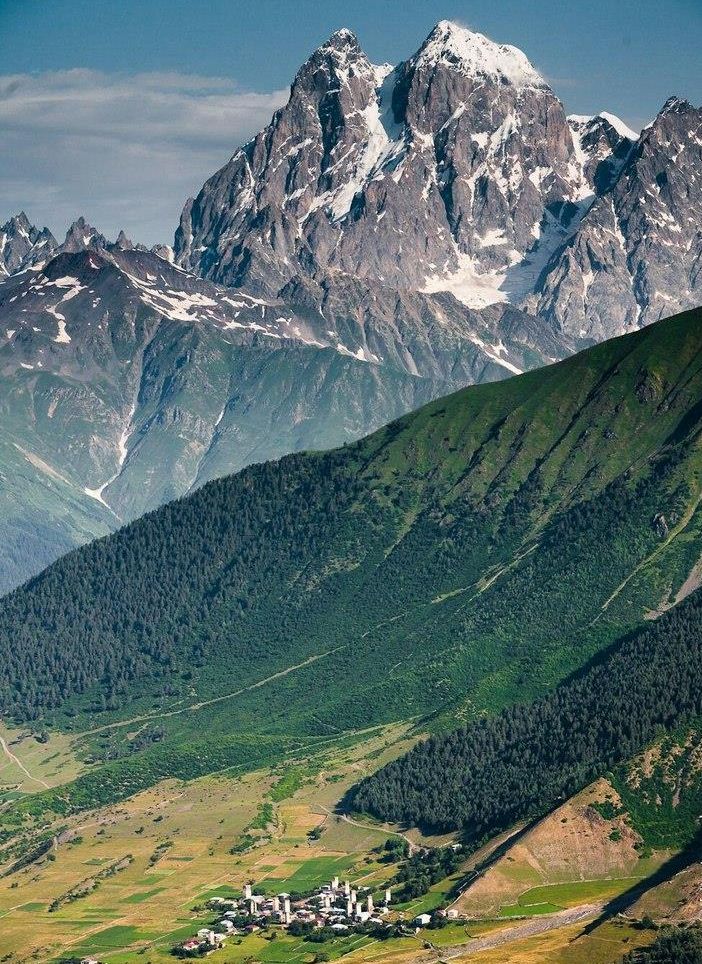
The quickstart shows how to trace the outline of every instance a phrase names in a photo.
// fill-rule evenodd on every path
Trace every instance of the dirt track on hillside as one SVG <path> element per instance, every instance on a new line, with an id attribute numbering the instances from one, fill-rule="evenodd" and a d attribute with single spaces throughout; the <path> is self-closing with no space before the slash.
<path id="1" fill-rule="evenodd" d="M 511 943 L 587 920 L 599 914 L 603 910 L 604 902 L 595 902 L 523 921 L 516 925 L 491 934 L 476 938 L 465 944 L 443 947 L 437 947 L 414 959 L 418 962 L 434 962 L 450 960 L 456 960 Z"/>
<path id="2" fill-rule="evenodd" d="M 43 780 L 32 775 L 22 761 L 12 752 L 4 739 L 0 736 L 0 748 L 9 761 L 18 767 L 29 780 L 38 784 L 45 789 L 49 789 L 49 785 Z"/>

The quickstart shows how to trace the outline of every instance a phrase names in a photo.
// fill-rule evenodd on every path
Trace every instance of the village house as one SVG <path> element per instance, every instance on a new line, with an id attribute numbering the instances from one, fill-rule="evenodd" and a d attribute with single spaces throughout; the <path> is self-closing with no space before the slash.
<path id="1" fill-rule="evenodd" d="M 385 889 L 383 900 L 376 906 L 373 894 L 368 887 L 352 887 L 350 881 L 334 877 L 330 882 L 319 887 L 313 894 L 293 901 L 290 894 L 283 892 L 269 897 L 262 894 L 255 894 L 251 882 L 244 885 L 242 899 L 214 897 L 209 900 L 207 906 L 218 914 L 217 931 L 210 927 L 201 928 L 195 936 L 180 944 L 182 951 L 200 953 L 204 947 L 211 949 L 223 946 L 227 938 L 240 934 L 251 934 L 272 923 L 288 929 L 295 923 L 316 929 L 329 928 L 339 935 L 347 934 L 370 923 L 378 927 L 392 927 L 383 920 L 389 914 L 392 896 L 390 887 Z M 425 913 L 414 918 L 413 923 L 417 928 L 428 926 L 432 916 Z M 457 911 L 451 910 L 445 916 L 458 917 Z M 94 960 L 82 964 L 98 964 Z"/>

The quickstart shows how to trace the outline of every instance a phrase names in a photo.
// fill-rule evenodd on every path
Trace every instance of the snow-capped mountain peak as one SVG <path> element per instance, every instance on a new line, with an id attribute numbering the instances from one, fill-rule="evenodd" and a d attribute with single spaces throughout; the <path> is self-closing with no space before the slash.
<path id="1" fill-rule="evenodd" d="M 613 184 L 637 139 L 637 135 L 616 116 L 607 112 L 601 112 L 595 115 L 569 115 L 567 119 L 570 128 L 578 164 L 582 171 L 581 198 L 592 197 L 593 193 L 604 193 Z"/>
<path id="2" fill-rule="evenodd" d="M 699 304 L 702 299 L 702 277 L 698 269 L 702 259 L 702 237 L 699 232 L 702 210 L 702 110 L 678 98 L 670 98 L 650 125 L 646 126 L 634 143 L 614 130 L 609 117 L 599 118 L 599 134 L 620 137 L 620 146 L 609 163 L 616 161 L 619 169 L 604 179 L 603 188 L 584 218 L 577 234 L 552 262 L 549 273 L 540 281 L 540 291 L 530 307 L 562 329 L 591 342 L 627 331 Z M 599 163 L 598 173 L 606 172 L 606 167 Z M 596 117 L 590 133 L 597 133 Z"/>
<path id="3" fill-rule="evenodd" d="M 40 229 L 32 225 L 25 213 L 21 212 L 8 220 L 0 229 L 0 279 L 14 275 L 31 268 L 38 269 L 60 254 L 74 254 L 88 250 L 101 251 L 113 247 L 119 250 L 147 250 L 142 244 L 132 242 L 121 229 L 114 245 L 82 216 L 76 219 L 67 230 L 64 241 L 60 245 L 47 227 Z M 167 261 L 173 261 L 171 246 L 155 245 L 154 252 Z"/>
<path id="4" fill-rule="evenodd" d="M 32 227 L 25 212 L 23 210 L 17 215 L 12 216 L 1 229 L 8 232 L 11 230 L 21 236 L 28 237 Z"/>
<path id="5" fill-rule="evenodd" d="M 670 113 L 685 113 L 694 109 L 691 104 L 687 99 L 673 95 L 667 99 L 658 116 Z"/>
<path id="6" fill-rule="evenodd" d="M 547 86 L 544 79 L 521 50 L 511 45 L 496 43 L 481 33 L 473 31 L 453 21 L 443 19 L 435 27 L 416 55 L 416 66 L 423 66 L 441 63 L 474 77 L 485 78 L 494 82 L 508 83 L 517 88 L 537 87 L 542 88 Z"/>
<path id="7" fill-rule="evenodd" d="M 321 49 L 331 48 L 340 51 L 345 51 L 349 50 L 360 51 L 360 46 L 357 38 L 353 31 L 346 27 L 342 27 L 331 35 L 325 43 L 321 45 Z"/>
<path id="8" fill-rule="evenodd" d="M 345 87 L 355 76 L 369 74 L 373 69 L 355 34 L 347 28 L 342 28 L 334 33 L 313 52 L 297 72 L 292 89 L 300 88 L 318 91 L 324 86 L 324 74 L 328 75 L 331 81 L 328 86 L 333 87 L 335 82 Z"/>
<path id="9" fill-rule="evenodd" d="M 522 52 L 448 21 L 440 22 L 414 55 L 393 68 L 372 66 L 351 31 L 339 31 L 310 55 L 295 77 L 288 103 L 275 114 L 269 126 L 234 156 L 185 207 L 175 242 L 176 263 L 221 283 L 246 287 L 270 297 L 297 274 L 317 276 L 330 270 L 421 290 L 429 277 L 437 283 L 469 262 L 471 272 L 503 270 L 519 261 L 543 233 L 541 226 L 547 204 L 575 197 L 582 180 L 562 105 Z"/>
<path id="10" fill-rule="evenodd" d="M 638 139 L 638 134 L 616 115 L 606 111 L 602 111 L 596 116 L 605 120 L 622 136 L 634 142 Z"/>
<path id="11" fill-rule="evenodd" d="M 602 126 L 602 122 L 606 122 L 620 137 L 626 138 L 634 143 L 637 140 L 639 135 L 620 118 L 615 114 L 605 111 L 601 111 L 593 115 L 586 115 L 570 114 L 567 119 L 571 127 L 571 129 L 581 131 L 598 126 Z"/>
<path id="12" fill-rule="evenodd" d="M 207 279 L 270 299 L 295 278 L 324 281 L 357 278 L 367 284 L 420 292 L 450 292 L 471 308 L 503 301 L 532 306 L 575 341 L 641 324 L 699 298 L 699 242 L 695 227 L 700 169 L 700 112 L 676 97 L 668 101 L 654 124 L 639 135 L 611 112 L 566 118 L 561 101 L 522 51 L 447 20 L 439 22 L 416 52 L 393 68 L 372 66 L 350 30 L 338 31 L 309 57 L 296 76 L 288 103 L 275 114 L 268 126 L 231 158 L 184 208 L 174 247 L 175 264 Z M 635 273 L 629 242 L 643 252 L 653 237 L 663 247 Z M 669 265 L 650 291 L 645 291 L 646 263 Z M 620 319 L 614 322 L 608 309 L 616 262 Z M 682 190 L 684 164 L 693 193 Z"/>

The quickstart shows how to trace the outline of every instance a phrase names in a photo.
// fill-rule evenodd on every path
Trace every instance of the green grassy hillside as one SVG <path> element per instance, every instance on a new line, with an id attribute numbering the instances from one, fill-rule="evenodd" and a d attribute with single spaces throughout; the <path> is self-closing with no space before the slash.
<path id="1" fill-rule="evenodd" d="M 0 707 L 6 716 L 82 734 L 80 746 L 95 766 L 59 794 L 39 795 L 30 806 L 68 810 L 125 795 L 168 775 L 186 776 L 230 766 L 248 767 L 302 748 L 338 741 L 366 726 L 421 716 L 435 730 L 540 695 L 653 613 L 669 607 L 695 587 L 700 541 L 702 378 L 702 312 L 691 312 L 601 345 L 559 364 L 500 383 L 463 390 L 392 424 L 364 441 L 326 454 L 295 455 L 216 482 L 67 557 L 3 601 L 0 617 Z"/>
<path id="2" fill-rule="evenodd" d="M 683 845 L 694 833 L 701 800 L 690 796 L 683 777 L 686 770 L 697 781 L 699 737 L 696 731 L 658 751 L 660 766 L 648 760 L 633 783 L 628 778 L 625 760 L 645 748 L 661 730 L 677 729 L 702 714 L 702 595 L 698 593 L 638 632 L 575 676 L 532 704 L 509 707 L 499 713 L 423 743 L 365 780 L 353 797 L 354 805 L 383 819 L 403 821 L 441 832 L 461 829 L 471 841 L 507 828 L 517 820 L 539 815 L 616 765 L 620 770 L 619 795 L 627 802 L 632 791 L 637 804 L 628 807 L 650 817 L 650 801 L 655 801 L 653 824 L 647 832 L 658 846 Z M 685 787 L 684 806 L 679 800 Z"/>

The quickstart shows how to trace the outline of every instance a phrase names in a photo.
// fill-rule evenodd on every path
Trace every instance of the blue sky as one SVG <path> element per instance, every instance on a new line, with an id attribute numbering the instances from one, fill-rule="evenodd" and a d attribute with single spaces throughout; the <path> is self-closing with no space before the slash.
<path id="1" fill-rule="evenodd" d="M 636 129 L 646 123 L 671 93 L 702 104 L 702 0 L 408 0 L 64 0 L 0 0 L 0 128 L 6 148 L 0 180 L 0 220 L 22 206 L 36 220 L 59 232 L 80 212 L 111 236 L 121 227 L 145 242 L 170 239 L 183 201 L 246 139 L 265 122 L 284 95 L 297 67 L 320 42 L 341 25 L 354 29 L 371 60 L 396 62 L 414 51 L 438 19 L 455 19 L 498 40 L 520 46 L 549 80 L 570 113 L 611 110 Z"/>

